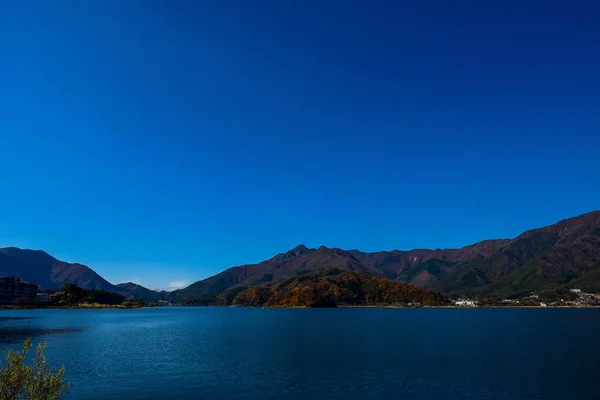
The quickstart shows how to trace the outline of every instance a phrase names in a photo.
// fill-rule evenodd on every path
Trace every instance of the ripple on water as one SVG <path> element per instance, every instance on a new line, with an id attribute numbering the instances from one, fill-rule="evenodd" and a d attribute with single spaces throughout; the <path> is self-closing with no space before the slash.
<path id="1" fill-rule="evenodd" d="M 16 316 L 41 316 L 32 321 L 0 320 L 0 340 L 22 341 L 27 335 L 48 342 L 47 356 L 52 365 L 65 365 L 67 380 L 73 385 L 65 400 L 146 399 L 208 399 L 241 400 L 279 399 L 344 400 L 350 399 L 473 400 L 598 400 L 600 382 L 596 377 L 600 351 L 595 344 L 600 325 L 600 310 L 526 310 L 354 309 L 320 310 L 218 308 L 172 308 L 157 310 L 49 310 L 12 313 Z"/>
<path id="2" fill-rule="evenodd" d="M 37 328 L 15 327 L 0 327 L 0 344 L 13 344 L 22 342 L 28 338 L 33 338 L 50 335 L 55 335 L 73 333 L 82 332 L 84 328 Z"/>

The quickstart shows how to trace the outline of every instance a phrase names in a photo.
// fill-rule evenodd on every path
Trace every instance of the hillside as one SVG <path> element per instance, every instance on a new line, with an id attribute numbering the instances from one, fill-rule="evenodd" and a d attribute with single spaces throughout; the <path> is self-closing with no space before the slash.
<path id="1" fill-rule="evenodd" d="M 527 294 L 533 290 L 563 286 L 583 288 L 587 290 L 593 290 L 597 283 L 600 266 L 600 212 L 596 211 L 565 220 L 549 226 L 525 232 L 488 257 L 480 257 L 468 262 L 457 264 L 440 281 L 434 288 L 448 294 L 468 294 L 501 297 L 513 297 Z"/>
<path id="2" fill-rule="evenodd" d="M 404 306 L 414 303 L 424 305 L 437 306 L 447 304 L 447 299 L 440 294 L 400 282 L 355 271 L 330 269 L 302 275 L 276 284 L 251 287 L 237 293 L 230 301 L 230 293 L 226 292 L 217 298 L 220 304 L 228 304 L 248 306 L 297 307 L 333 307 L 345 305 L 350 306 L 387 306 L 391 305 Z"/>
<path id="3" fill-rule="evenodd" d="M 367 253 L 357 250 L 353 250 L 347 251 L 352 255 L 366 265 L 381 271 L 387 278 L 409 281 L 418 276 L 410 271 L 422 265 L 430 260 L 438 260 L 444 262 L 444 264 L 470 261 L 478 257 L 487 257 L 511 241 L 508 239 L 499 239 L 497 240 L 487 240 L 457 249 L 418 249 L 407 251 L 402 251 L 398 250 Z"/>
<path id="4" fill-rule="evenodd" d="M 287 252 L 279 254 L 268 260 L 257 264 L 234 267 L 226 270 L 212 277 L 195 283 L 183 289 L 172 292 L 167 296 L 168 300 L 199 304 L 212 302 L 215 296 L 230 288 L 247 287 L 259 284 L 279 281 L 318 270 L 327 269 L 349 270 L 363 272 L 375 276 L 384 277 L 383 273 L 372 267 L 366 266 L 347 252 L 340 249 L 330 248 L 322 246 L 317 249 L 310 249 L 302 244 Z"/>
<path id="5" fill-rule="evenodd" d="M 45 290 L 52 290 L 59 289 L 65 283 L 72 283 L 84 289 L 101 289 L 117 293 L 118 289 L 99 275 L 94 271 L 85 265 L 60 261 L 41 250 L 27 250 L 14 247 L 0 248 L 0 276 L 17 276 L 26 281 L 38 284 Z"/>

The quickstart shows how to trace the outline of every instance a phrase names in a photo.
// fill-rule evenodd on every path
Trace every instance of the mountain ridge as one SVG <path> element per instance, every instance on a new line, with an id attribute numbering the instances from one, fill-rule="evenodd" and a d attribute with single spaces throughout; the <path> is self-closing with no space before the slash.
<path id="1" fill-rule="evenodd" d="M 600 249 L 600 238 L 597 245 L 594 239 L 600 236 L 600 211 L 593 211 L 539 228 L 527 230 L 513 239 L 488 239 L 456 249 L 423 249 L 382 251 L 369 253 L 356 250 L 328 249 L 346 259 L 345 264 L 349 269 L 362 270 L 368 274 L 406 282 L 417 286 L 451 295 L 515 295 L 516 292 L 497 290 L 495 286 L 519 287 L 516 283 L 506 277 L 521 271 L 530 275 L 529 269 L 534 268 L 529 263 L 537 257 L 551 257 L 549 250 L 565 252 L 564 247 L 575 246 Z M 322 246 L 317 249 L 310 249 L 302 244 L 287 252 L 279 254 L 261 263 L 232 267 L 212 277 L 196 282 L 184 289 L 170 293 L 171 298 L 183 300 L 199 296 L 208 299 L 215 294 L 232 288 L 249 287 L 287 278 L 298 272 L 298 268 L 289 268 L 286 274 L 280 272 L 278 278 L 267 273 L 263 280 L 254 272 L 285 268 L 288 263 L 314 257 L 317 251 L 329 248 Z M 586 268 L 573 269 L 575 273 L 561 280 L 559 271 L 549 278 L 549 282 L 512 275 L 512 279 L 520 279 L 527 284 L 520 286 L 520 295 L 534 289 L 543 289 L 546 285 L 566 285 L 573 279 L 583 279 L 582 285 L 591 285 L 587 281 L 597 282 L 595 267 L 600 268 L 600 256 L 587 249 Z M 319 264 L 323 268 L 336 268 L 332 263 L 323 266 L 323 260 L 317 260 L 312 266 Z M 560 271 L 572 268 L 568 266 L 551 265 Z M 581 237 L 591 232 L 596 235 L 586 241 Z M 306 273 L 311 270 L 301 270 Z"/>
<path id="2" fill-rule="evenodd" d="M 523 295 L 535 289 L 573 285 L 600 290 L 600 211 L 593 211 L 539 228 L 527 230 L 513 239 L 488 239 L 456 249 L 422 249 L 369 252 L 326 247 L 310 248 L 302 244 L 259 263 L 234 266 L 210 277 L 195 282 L 185 288 L 167 292 L 158 292 L 133 283 L 111 284 L 86 265 L 61 261 L 41 250 L 31 250 L 8 247 L 0 249 L 0 276 L 14 275 L 47 288 L 56 289 L 66 282 L 73 283 L 86 289 L 101 289 L 125 294 L 130 297 L 145 296 L 151 300 L 166 299 L 176 302 L 204 304 L 213 301 L 217 295 L 231 289 L 238 289 L 282 281 L 323 269 L 360 272 L 371 276 L 405 282 L 448 295 L 493 296 L 509 296 Z"/>

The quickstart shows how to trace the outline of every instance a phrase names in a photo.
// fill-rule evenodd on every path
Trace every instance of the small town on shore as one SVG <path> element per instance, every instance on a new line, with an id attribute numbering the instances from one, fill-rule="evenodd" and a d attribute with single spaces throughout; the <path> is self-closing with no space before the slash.
<path id="1" fill-rule="evenodd" d="M 525 297 L 513 299 L 492 300 L 486 299 L 460 298 L 450 300 L 455 307 L 568 307 L 600 307 L 600 293 L 595 294 L 582 292 L 582 289 L 569 289 L 569 296 L 563 296 L 566 298 L 558 298 L 552 301 L 540 298 L 540 295 L 534 292 Z"/>

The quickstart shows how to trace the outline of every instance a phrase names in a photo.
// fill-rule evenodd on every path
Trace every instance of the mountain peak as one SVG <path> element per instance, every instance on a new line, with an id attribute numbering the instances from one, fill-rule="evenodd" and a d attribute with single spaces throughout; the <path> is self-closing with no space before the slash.
<path id="1" fill-rule="evenodd" d="M 293 249 L 291 251 L 295 253 L 305 253 L 309 251 L 309 250 L 304 244 L 300 244 Z"/>
<path id="2" fill-rule="evenodd" d="M 279 254 L 274 257 L 273 256 L 273 260 L 285 260 L 293 258 L 299 257 L 312 252 L 316 250 L 314 249 L 310 249 L 303 244 L 299 244 L 299 245 L 288 251 L 284 253 Z"/>
<path id="3" fill-rule="evenodd" d="M 298 257 L 311 252 L 315 250 L 314 249 L 310 249 L 303 244 L 299 244 L 299 245 L 285 253 L 287 257 Z"/>

